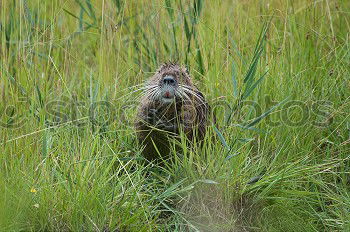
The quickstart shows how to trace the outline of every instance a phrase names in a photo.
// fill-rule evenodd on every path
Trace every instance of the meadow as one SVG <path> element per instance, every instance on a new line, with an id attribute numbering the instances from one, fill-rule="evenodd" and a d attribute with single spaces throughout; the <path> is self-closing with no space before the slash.
<path id="1" fill-rule="evenodd" d="M 0 231 L 266 231 L 350 231 L 350 1 L 340 0 L 163 0 L 135 1 L 115 0 L 1 0 L 0 6 Z M 186 138 L 182 135 L 178 145 L 183 147 L 180 155 L 173 149 L 174 160 L 163 166 L 144 162 L 141 154 L 142 146 L 137 143 L 133 122 L 142 84 L 165 61 L 175 61 L 187 67 L 195 83 L 202 90 L 216 115 L 217 123 L 211 125 L 203 147 L 188 148 Z"/>

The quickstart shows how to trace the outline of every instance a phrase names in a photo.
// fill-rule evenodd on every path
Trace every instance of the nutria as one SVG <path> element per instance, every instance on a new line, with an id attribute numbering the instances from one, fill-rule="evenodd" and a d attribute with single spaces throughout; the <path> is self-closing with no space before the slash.
<path id="1" fill-rule="evenodd" d="M 149 161 L 161 158 L 167 158 L 170 152 L 172 138 L 176 138 L 182 131 L 191 143 L 203 140 L 206 132 L 206 129 L 210 122 L 210 108 L 203 95 L 193 83 L 191 78 L 187 69 L 175 63 L 164 63 L 145 84 L 137 113 L 135 126 L 139 142 L 144 146 L 142 155 Z"/>

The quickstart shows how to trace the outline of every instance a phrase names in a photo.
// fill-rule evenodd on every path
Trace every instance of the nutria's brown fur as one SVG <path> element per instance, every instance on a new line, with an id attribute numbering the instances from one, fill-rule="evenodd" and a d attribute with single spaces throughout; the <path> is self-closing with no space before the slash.
<path id="1" fill-rule="evenodd" d="M 138 109 L 137 118 L 135 125 L 139 142 L 144 146 L 143 154 L 146 159 L 150 161 L 159 158 L 159 154 L 162 158 L 166 158 L 170 152 L 169 146 L 171 146 L 169 138 L 175 138 L 182 130 L 190 141 L 200 141 L 204 138 L 209 121 L 210 109 L 203 95 L 193 83 L 187 70 L 175 63 L 167 63 L 162 65 L 150 79 L 146 83 Z"/>

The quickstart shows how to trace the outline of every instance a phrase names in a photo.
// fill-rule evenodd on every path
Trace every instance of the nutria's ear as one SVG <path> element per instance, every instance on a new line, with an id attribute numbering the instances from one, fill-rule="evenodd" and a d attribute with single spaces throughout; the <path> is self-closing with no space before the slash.
<path id="1" fill-rule="evenodd" d="M 182 72 L 183 72 L 189 75 L 189 70 L 187 66 L 183 66 L 182 68 Z"/>
<path id="2" fill-rule="evenodd" d="M 162 63 L 156 71 L 156 73 L 160 73 L 163 68 L 164 70 L 165 65 L 163 62 L 163 65 Z"/>
<path id="3" fill-rule="evenodd" d="M 169 68 L 169 66 L 176 67 L 174 66 L 179 66 L 177 61 L 173 60 L 170 60 L 165 63 Z"/>
<path id="4" fill-rule="evenodd" d="M 179 68 L 179 64 L 178 66 L 177 62 L 173 61 L 168 61 L 166 62 L 161 65 L 160 66 L 157 71 L 158 72 L 160 72 L 166 69 L 173 68 Z"/>
<path id="5" fill-rule="evenodd" d="M 157 70 L 158 73 L 162 71 L 170 66 L 170 63 L 166 62 L 162 64 L 161 64 L 159 68 Z"/>

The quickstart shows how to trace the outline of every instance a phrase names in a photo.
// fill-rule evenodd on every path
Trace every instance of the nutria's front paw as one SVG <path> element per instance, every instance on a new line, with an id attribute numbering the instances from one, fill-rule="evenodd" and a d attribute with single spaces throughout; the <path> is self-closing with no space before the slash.
<path id="1" fill-rule="evenodd" d="M 159 129 L 170 132 L 176 133 L 177 129 L 177 125 L 173 123 L 160 120 L 159 120 L 156 126 Z"/>
<path id="2" fill-rule="evenodd" d="M 158 120 L 159 120 L 157 114 L 158 110 L 157 112 L 157 109 L 152 109 L 154 108 L 150 109 L 149 109 L 147 113 L 146 120 L 146 122 L 152 125 L 155 125 Z"/>

